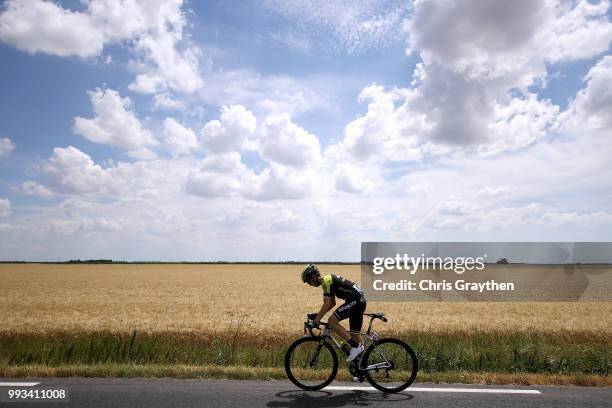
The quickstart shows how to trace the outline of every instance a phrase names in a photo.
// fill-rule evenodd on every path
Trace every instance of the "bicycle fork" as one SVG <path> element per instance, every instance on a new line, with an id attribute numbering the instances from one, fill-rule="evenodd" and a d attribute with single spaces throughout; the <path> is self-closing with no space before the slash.
<path id="1" fill-rule="evenodd" d="M 315 350 L 312 357 L 311 356 L 310 362 L 309 364 L 311 368 L 314 368 L 317 364 L 318 357 L 321 350 L 322 349 L 324 340 L 321 340 L 319 344 Z"/>

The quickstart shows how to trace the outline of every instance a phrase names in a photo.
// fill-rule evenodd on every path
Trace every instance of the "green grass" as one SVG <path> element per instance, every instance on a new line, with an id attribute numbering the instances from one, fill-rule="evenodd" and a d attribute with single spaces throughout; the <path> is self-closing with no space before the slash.
<path id="1" fill-rule="evenodd" d="M 283 365 L 286 348 L 297 337 L 293 334 L 283 333 L 265 335 L 234 331 L 207 334 L 167 332 L 153 333 L 118 333 L 102 332 L 80 333 L 56 332 L 35 334 L 0 332 L 0 369 L 6 376 L 22 376 L 32 372 L 60 376 L 64 373 L 79 375 L 108 372 L 111 376 L 157 376 L 225 378 L 285 378 Z M 421 381 L 451 380 L 455 378 L 482 382 L 494 378 L 540 378 L 557 376 L 561 383 L 574 379 L 570 383 L 599 384 L 609 382 L 612 357 L 610 336 L 605 332 L 579 331 L 555 333 L 528 331 L 419 332 L 385 333 L 384 335 L 402 338 L 414 348 L 419 360 Z M 347 371 L 341 367 L 340 375 Z"/>
<path id="2" fill-rule="evenodd" d="M 99 364 L 93 365 L 75 364 L 50 367 L 45 365 L 0 366 L 0 377 L 30 377 L 35 378 L 58 377 L 92 377 L 147 378 L 212 379 L 257 380 L 288 380 L 283 368 L 277 367 L 264 368 L 258 367 L 228 366 L 152 365 L 128 364 Z M 502 373 L 442 372 L 428 373 L 420 372 L 417 377 L 417 383 L 446 383 L 481 384 L 558 385 L 603 386 L 612 386 L 612 378 L 608 376 L 587 375 L 581 374 L 570 375 L 548 374 Z M 340 370 L 336 377 L 336 381 L 352 381 L 347 370 Z"/>

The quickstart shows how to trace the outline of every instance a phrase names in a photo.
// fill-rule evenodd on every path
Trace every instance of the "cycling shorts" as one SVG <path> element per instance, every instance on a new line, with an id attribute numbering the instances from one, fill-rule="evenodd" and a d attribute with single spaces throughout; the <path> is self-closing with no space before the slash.
<path id="1" fill-rule="evenodd" d="M 363 298 L 360 300 L 352 300 L 348 301 L 339 307 L 335 310 L 334 315 L 339 321 L 349 318 L 349 326 L 352 331 L 361 331 L 363 320 L 363 314 L 365 311 L 367 303 Z"/>

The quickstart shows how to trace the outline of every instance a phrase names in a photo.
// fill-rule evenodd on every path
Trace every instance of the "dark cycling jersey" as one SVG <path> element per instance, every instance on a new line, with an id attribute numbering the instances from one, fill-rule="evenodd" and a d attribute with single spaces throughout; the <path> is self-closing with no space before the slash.
<path id="1" fill-rule="evenodd" d="M 322 285 L 324 297 L 332 297 L 336 296 L 347 301 L 355 300 L 365 302 L 362 289 L 355 283 L 340 276 L 330 274 L 323 276 Z"/>

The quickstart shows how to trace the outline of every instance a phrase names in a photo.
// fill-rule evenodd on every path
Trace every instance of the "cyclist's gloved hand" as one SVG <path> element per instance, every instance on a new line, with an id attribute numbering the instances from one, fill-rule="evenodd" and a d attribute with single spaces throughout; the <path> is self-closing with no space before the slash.
<path id="1" fill-rule="evenodd" d="M 309 320 L 305 322 L 305 328 L 308 329 L 312 329 L 317 328 L 319 327 L 319 323 L 314 321 L 314 320 L 309 319 Z"/>

